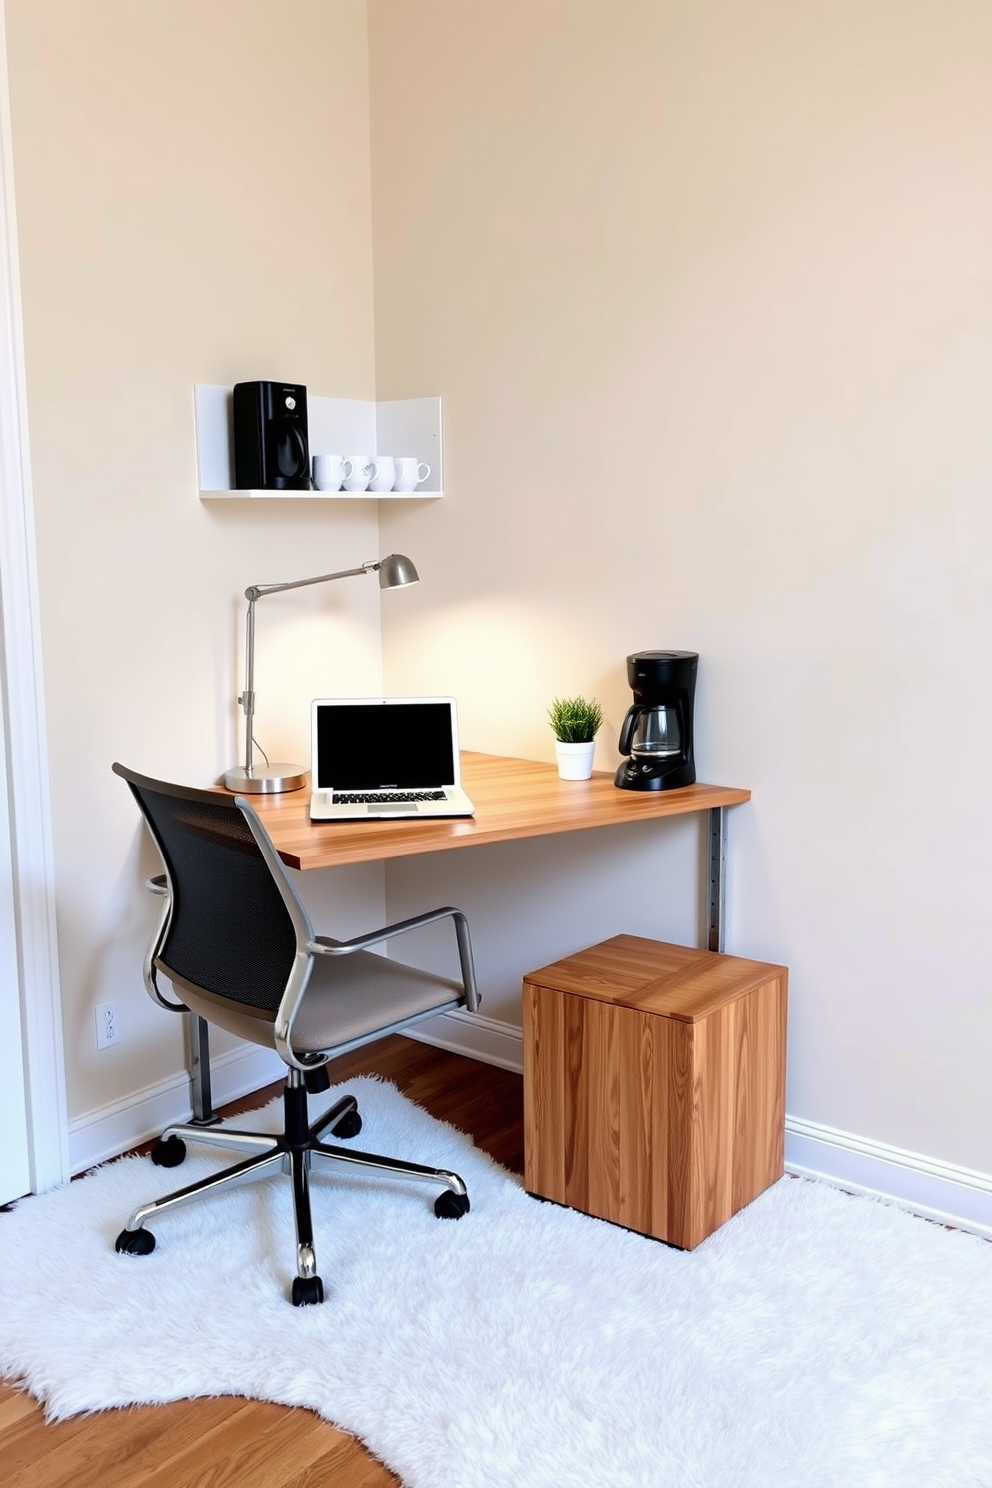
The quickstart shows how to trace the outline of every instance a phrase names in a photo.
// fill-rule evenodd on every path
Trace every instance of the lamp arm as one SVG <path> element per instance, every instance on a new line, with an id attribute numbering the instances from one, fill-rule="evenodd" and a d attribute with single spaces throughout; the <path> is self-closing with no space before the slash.
<path id="1" fill-rule="evenodd" d="M 245 685 L 237 700 L 245 712 L 245 764 L 243 770 L 233 769 L 225 772 L 225 783 L 229 789 L 253 792 L 275 792 L 300 788 L 305 782 L 305 772 L 290 766 L 268 766 L 262 775 L 256 777 L 253 772 L 254 658 L 255 605 L 260 598 L 273 594 L 354 576 L 378 573 L 380 589 L 401 587 L 417 582 L 419 575 L 411 560 L 403 555 L 394 553 L 349 569 L 298 580 L 271 584 L 250 585 L 244 592 L 247 603 L 245 639 Z"/>
<path id="2" fill-rule="evenodd" d="M 258 599 L 267 595 L 347 577 L 360 575 L 380 568 L 381 562 L 367 562 L 359 567 L 302 580 L 266 585 L 251 585 L 244 591 L 247 602 L 245 644 L 245 686 L 238 699 L 245 715 L 245 772 L 250 775 L 253 769 L 253 721 L 255 696 L 254 691 L 254 632 L 255 604 Z"/>
<path id="3" fill-rule="evenodd" d="M 242 705 L 245 717 L 245 770 L 250 773 L 253 767 L 253 730 L 254 696 L 253 678 L 254 668 L 254 626 L 255 598 L 249 592 L 246 618 L 245 647 L 245 686 L 237 700 Z"/>
<path id="4" fill-rule="evenodd" d="M 262 596 L 352 576 L 356 576 L 377 570 L 380 566 L 380 562 L 367 562 L 359 567 L 300 580 L 274 584 L 249 586 L 245 591 L 245 597 L 252 603 Z"/>

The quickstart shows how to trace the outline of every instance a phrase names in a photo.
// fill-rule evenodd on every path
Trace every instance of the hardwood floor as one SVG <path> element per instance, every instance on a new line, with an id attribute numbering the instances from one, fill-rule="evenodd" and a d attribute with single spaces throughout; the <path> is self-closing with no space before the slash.
<path id="1" fill-rule="evenodd" d="M 233 1488 L 395 1488 L 400 1481 L 353 1439 L 309 1411 L 230 1397 L 179 1401 L 167 1406 L 134 1407 L 48 1424 L 31 1396 L 11 1385 L 0 1382 L 0 1480 L 5 1488 Z M 333 1084 L 364 1073 L 381 1074 L 423 1108 L 470 1134 L 477 1145 L 511 1170 L 523 1173 L 522 1079 L 517 1075 L 395 1036 L 335 1061 L 329 1068 Z M 274 1085 L 223 1110 L 231 1115 L 266 1103 L 281 1087 Z"/>

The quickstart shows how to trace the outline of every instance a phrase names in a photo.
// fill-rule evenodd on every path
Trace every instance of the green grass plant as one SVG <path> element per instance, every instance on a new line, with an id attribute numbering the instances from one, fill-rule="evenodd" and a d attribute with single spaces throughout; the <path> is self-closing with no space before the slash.
<path id="1" fill-rule="evenodd" d="M 593 740 L 603 721 L 603 709 L 597 701 L 577 696 L 566 698 L 555 698 L 547 714 L 556 739 L 561 742 L 572 743 L 588 742 Z"/>

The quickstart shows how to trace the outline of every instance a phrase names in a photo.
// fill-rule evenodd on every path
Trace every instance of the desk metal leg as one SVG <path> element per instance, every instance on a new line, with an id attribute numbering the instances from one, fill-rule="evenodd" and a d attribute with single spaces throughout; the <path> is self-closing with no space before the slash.
<path id="1" fill-rule="evenodd" d="M 212 1108 L 211 1093 L 208 1025 L 206 1021 L 193 1012 L 188 1012 L 187 1019 L 191 1047 L 190 1076 L 192 1115 L 190 1125 L 215 1125 L 221 1119 Z"/>
<path id="2" fill-rule="evenodd" d="M 726 868 L 728 807 L 716 807 L 709 810 L 708 912 L 707 917 L 708 928 L 707 949 L 723 954 L 725 947 Z"/>

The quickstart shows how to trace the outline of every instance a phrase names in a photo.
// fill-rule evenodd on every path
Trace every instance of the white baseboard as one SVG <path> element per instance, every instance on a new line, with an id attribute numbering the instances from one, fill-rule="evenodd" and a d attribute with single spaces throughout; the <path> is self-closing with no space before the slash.
<path id="1" fill-rule="evenodd" d="M 795 1175 L 814 1178 L 848 1191 L 882 1199 L 935 1222 L 972 1232 L 992 1241 L 992 1176 L 794 1117 L 786 1117 L 786 1170 Z"/>
<path id="2" fill-rule="evenodd" d="M 461 1010 L 455 1010 L 424 1021 L 404 1031 L 404 1037 L 468 1057 L 521 1074 L 523 1069 L 522 1030 L 511 1025 Z"/>
<path id="3" fill-rule="evenodd" d="M 73 1176 L 157 1136 L 168 1124 L 190 1119 L 190 1082 L 186 1073 L 174 1076 L 69 1122 L 69 1169 Z M 522 1030 L 478 1015 L 451 1012 L 417 1025 L 404 1036 L 518 1072 L 522 1072 Z M 252 1045 L 211 1058 L 211 1101 L 216 1108 L 285 1077 L 285 1066 L 275 1052 Z"/>
<path id="4" fill-rule="evenodd" d="M 121 1100 L 95 1110 L 69 1123 L 69 1156 L 71 1173 L 76 1174 L 119 1155 L 159 1134 L 170 1123 L 188 1121 L 190 1114 L 190 1083 L 188 1075 L 182 1074 L 148 1087 Z M 213 1104 L 218 1107 L 285 1077 L 286 1066 L 274 1051 L 253 1045 L 211 1058 L 211 1091 Z"/>
<path id="5" fill-rule="evenodd" d="M 928 1219 L 992 1239 L 992 1176 L 794 1117 L 786 1117 L 786 1167 L 789 1172 L 890 1202 Z M 404 1036 L 517 1072 L 522 1072 L 522 1033 L 517 1027 L 457 1010 L 424 1022 Z"/>
<path id="6" fill-rule="evenodd" d="M 992 1176 L 823 1125 L 786 1116 L 786 1171 L 895 1204 L 928 1219 L 992 1239 Z M 169 1123 L 188 1119 L 190 1107 L 189 1079 L 178 1075 L 69 1123 L 69 1152 L 71 1171 L 76 1174 L 154 1137 Z M 454 1010 L 408 1029 L 403 1036 L 521 1074 L 523 1065 L 521 1029 L 477 1014 Z M 283 1078 L 285 1067 L 273 1051 L 250 1046 L 215 1057 L 210 1064 L 213 1102 L 217 1107 Z"/>

